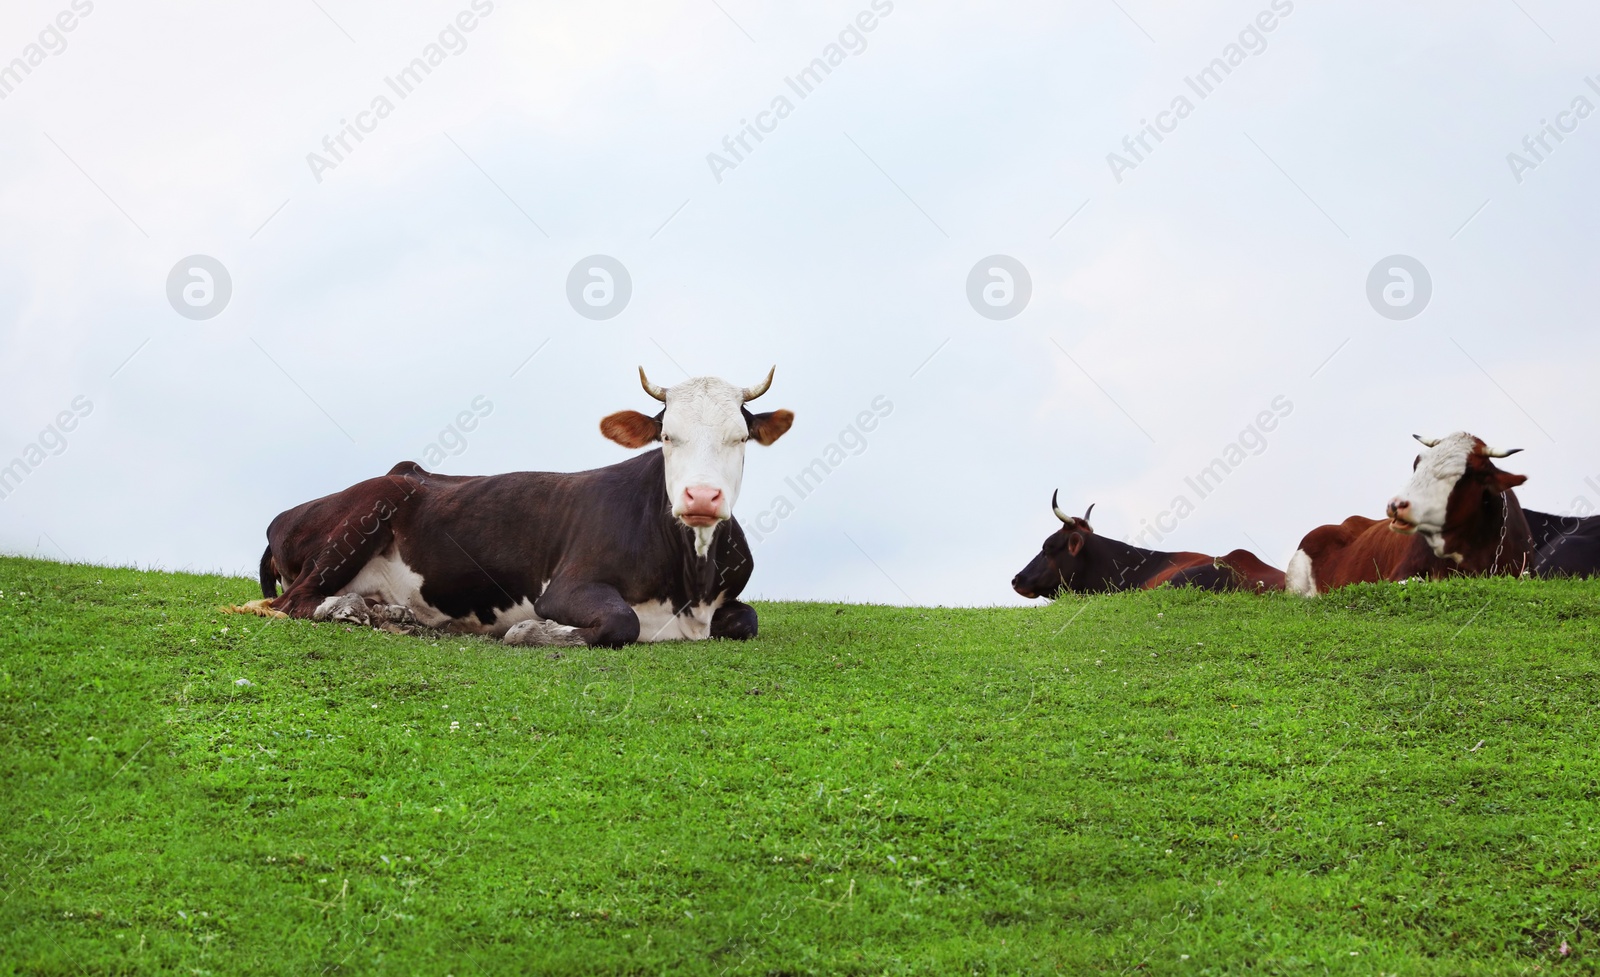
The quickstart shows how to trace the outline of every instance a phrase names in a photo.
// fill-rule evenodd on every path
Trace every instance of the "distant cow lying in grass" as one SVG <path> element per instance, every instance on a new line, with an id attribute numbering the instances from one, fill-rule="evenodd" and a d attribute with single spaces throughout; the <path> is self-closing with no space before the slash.
<path id="1" fill-rule="evenodd" d="M 754 388 L 738 388 L 716 378 L 695 378 L 665 389 L 651 383 L 640 369 L 641 384 L 665 407 L 653 417 L 630 410 L 610 414 L 599 425 L 605 437 L 632 449 L 660 442 L 660 448 L 605 468 L 572 474 L 529 472 L 471 477 L 433 474 L 404 461 L 383 476 L 286 511 L 272 521 L 259 573 L 264 599 L 241 608 L 255 613 L 406 628 L 417 626 L 502 637 L 509 643 L 618 646 L 637 641 L 756 636 L 756 610 L 737 599 L 753 572 L 751 554 L 732 512 L 741 484 L 746 443 L 772 444 L 790 428 L 794 415 L 786 410 L 753 415 L 744 405 L 768 391 L 773 373 Z"/>
<path id="2" fill-rule="evenodd" d="M 1563 516 L 1524 509 L 1524 515 L 1528 522 L 1536 550 L 1533 567 L 1534 575 L 1542 577 L 1600 577 L 1600 515 L 1580 516 Z"/>
<path id="3" fill-rule="evenodd" d="M 1388 503 L 1386 521 L 1353 515 L 1340 524 L 1319 526 L 1304 537 L 1287 570 L 1288 589 L 1308 597 L 1356 582 L 1399 581 L 1415 577 L 1438 579 L 1452 575 L 1519 575 L 1533 567 L 1535 548 L 1529 525 L 1513 489 L 1526 481 L 1526 476 L 1504 472 L 1492 463 L 1522 449 L 1495 450 L 1470 433 L 1458 432 L 1442 439 L 1416 439 L 1425 446 L 1414 462 L 1413 475 L 1405 488 Z"/>
<path id="4" fill-rule="evenodd" d="M 1063 514 L 1053 493 L 1052 510 L 1063 526 L 1046 539 L 1039 554 L 1012 580 L 1013 589 L 1024 598 L 1053 597 L 1059 592 L 1096 593 L 1136 589 L 1152 589 L 1165 583 L 1221 591 L 1244 590 L 1259 591 L 1284 589 L 1284 573 L 1266 564 L 1247 550 L 1237 549 L 1220 558 L 1192 552 L 1166 552 L 1149 550 L 1097 535 L 1088 520 L 1094 506 L 1081 518 Z"/>

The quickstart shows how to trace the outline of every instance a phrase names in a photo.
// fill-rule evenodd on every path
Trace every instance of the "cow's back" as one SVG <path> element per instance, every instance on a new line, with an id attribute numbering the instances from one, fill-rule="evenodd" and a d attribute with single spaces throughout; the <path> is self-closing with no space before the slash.
<path id="1" fill-rule="evenodd" d="M 565 575 L 616 588 L 629 603 L 693 596 L 685 587 L 687 531 L 670 522 L 659 450 L 605 468 L 575 473 L 524 472 L 429 482 L 428 487 L 396 522 L 397 547 L 407 563 L 434 586 L 425 588 L 499 604 L 507 598 L 535 600 L 552 578 Z M 724 543 L 738 534 L 731 520 L 717 535 Z M 711 560 L 706 563 L 707 587 L 716 581 Z"/>
<path id="2" fill-rule="evenodd" d="M 1256 592 L 1285 589 L 1285 574 L 1265 563 L 1248 550 L 1237 549 L 1221 557 L 1210 559 L 1202 565 L 1188 567 L 1171 576 L 1169 582 L 1176 587 L 1194 587 L 1219 592 L 1245 590 Z"/>
<path id="3" fill-rule="evenodd" d="M 1390 580 L 1405 561 L 1410 548 L 1420 540 L 1392 532 L 1385 520 L 1353 515 L 1337 525 L 1325 525 L 1312 530 L 1302 540 L 1288 574 L 1290 588 L 1305 593 L 1311 585 L 1320 593 L 1353 583 Z M 1303 575 L 1308 569 L 1312 577 L 1308 582 Z"/>
<path id="4" fill-rule="evenodd" d="M 1522 513 L 1528 525 L 1533 548 L 1537 551 L 1563 537 L 1573 536 L 1595 538 L 1600 536 L 1600 515 L 1580 516 L 1570 515 L 1566 516 L 1523 508 Z"/>
<path id="5" fill-rule="evenodd" d="M 1285 586 L 1285 573 L 1266 563 L 1252 552 L 1244 549 L 1236 549 L 1220 558 L 1220 562 L 1231 568 L 1237 576 L 1242 588 L 1259 591 L 1274 590 L 1283 590 Z"/>
<path id="6" fill-rule="evenodd" d="M 1555 535 L 1538 550 L 1533 565 L 1535 575 L 1543 577 L 1589 577 L 1600 575 L 1600 521 L 1593 525 L 1586 526 L 1576 532 Z"/>
<path id="7" fill-rule="evenodd" d="M 614 587 L 630 604 L 664 601 L 675 607 L 721 592 L 735 597 L 750 571 L 748 550 L 734 521 L 718 532 L 711 559 L 694 558 L 687 531 L 670 521 L 659 450 L 608 467 L 577 473 L 522 472 L 485 476 L 438 475 L 403 461 L 386 474 L 283 512 L 270 524 L 263 576 L 269 564 L 286 588 L 274 606 L 307 615 L 331 593 L 354 593 L 411 608 L 424 623 L 500 631 L 512 621 L 533 616 L 533 606 L 551 580 L 562 574 Z"/>
<path id="8" fill-rule="evenodd" d="M 1183 573 L 1210 565 L 1213 561 L 1213 557 L 1203 554 L 1185 551 L 1159 554 L 1165 561 L 1165 565 L 1141 584 L 1141 589 L 1153 589 L 1170 582 Z"/>

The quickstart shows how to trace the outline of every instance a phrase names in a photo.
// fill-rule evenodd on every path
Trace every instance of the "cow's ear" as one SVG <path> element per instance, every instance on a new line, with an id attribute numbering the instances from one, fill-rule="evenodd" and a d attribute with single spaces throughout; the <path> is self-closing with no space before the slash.
<path id="1" fill-rule="evenodd" d="M 1085 536 L 1080 532 L 1075 531 L 1070 534 L 1067 544 L 1067 548 L 1069 555 L 1076 557 L 1083 548 L 1085 541 Z"/>
<path id="2" fill-rule="evenodd" d="M 750 436 L 763 446 L 772 444 L 790 429 L 794 420 L 794 414 L 785 408 L 773 412 L 751 415 L 748 427 Z"/>
<path id="3" fill-rule="evenodd" d="M 1527 475 L 1513 474 L 1497 470 L 1494 474 L 1495 489 L 1500 492 L 1504 492 L 1524 484 L 1527 479 Z"/>
<path id="4" fill-rule="evenodd" d="M 608 439 L 628 448 L 638 448 L 660 439 L 661 425 L 659 420 L 632 410 L 624 410 L 609 415 L 600 422 L 601 433 Z"/>

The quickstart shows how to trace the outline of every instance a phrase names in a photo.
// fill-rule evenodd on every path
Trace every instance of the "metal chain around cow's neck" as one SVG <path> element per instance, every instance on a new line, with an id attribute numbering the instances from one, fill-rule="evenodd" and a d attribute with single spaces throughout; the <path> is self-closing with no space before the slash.
<path id="1" fill-rule="evenodd" d="M 1502 528 L 1489 575 L 1494 576 L 1497 571 L 1499 560 L 1501 556 L 1509 525 L 1509 514 L 1506 493 L 1502 491 L 1501 495 L 1502 505 Z"/>

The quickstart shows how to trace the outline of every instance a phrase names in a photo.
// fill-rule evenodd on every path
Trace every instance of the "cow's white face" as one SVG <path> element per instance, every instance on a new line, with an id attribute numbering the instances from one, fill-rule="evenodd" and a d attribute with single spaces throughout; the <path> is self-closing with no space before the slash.
<path id="1" fill-rule="evenodd" d="M 1419 533 L 1437 556 L 1452 555 L 1459 562 L 1462 558 L 1459 552 L 1447 553 L 1447 533 L 1459 534 L 1489 512 L 1497 512 L 1503 528 L 1505 507 L 1494 508 L 1493 495 L 1503 495 L 1526 481 L 1526 476 L 1505 472 L 1494 466 L 1493 459 L 1506 457 L 1522 449 L 1502 451 L 1489 447 L 1480 439 L 1466 432 L 1457 432 L 1431 443 L 1419 437 L 1426 449 L 1417 457 L 1409 484 L 1386 506 L 1391 528 L 1399 533 Z"/>
<path id="2" fill-rule="evenodd" d="M 1410 480 L 1388 505 L 1388 512 L 1393 530 L 1408 533 L 1420 531 L 1431 536 L 1439 534 L 1446 523 L 1450 497 L 1456 486 L 1466 472 L 1471 455 L 1481 448 L 1482 441 L 1465 432 L 1456 432 L 1424 449 L 1417 459 Z"/>
<path id="3" fill-rule="evenodd" d="M 730 517 L 741 487 L 745 448 L 751 434 L 743 411 L 743 390 L 717 378 L 696 378 L 668 388 L 660 425 L 667 491 L 675 517 L 692 528 L 708 528 Z"/>
<path id="4" fill-rule="evenodd" d="M 645 390 L 665 401 L 663 410 L 654 419 L 633 411 L 618 412 L 602 420 L 601 431 L 609 438 L 631 448 L 660 440 L 665 470 L 665 486 L 673 517 L 696 533 L 697 552 L 703 556 L 709 549 L 717 525 L 730 518 L 741 487 L 746 443 L 753 438 L 762 444 L 770 444 L 788 430 L 794 417 L 787 409 L 759 415 L 747 411 L 743 404 L 764 392 L 772 377 L 756 388 L 745 389 L 711 377 L 694 378 L 665 389 L 652 385 L 640 370 Z"/>

